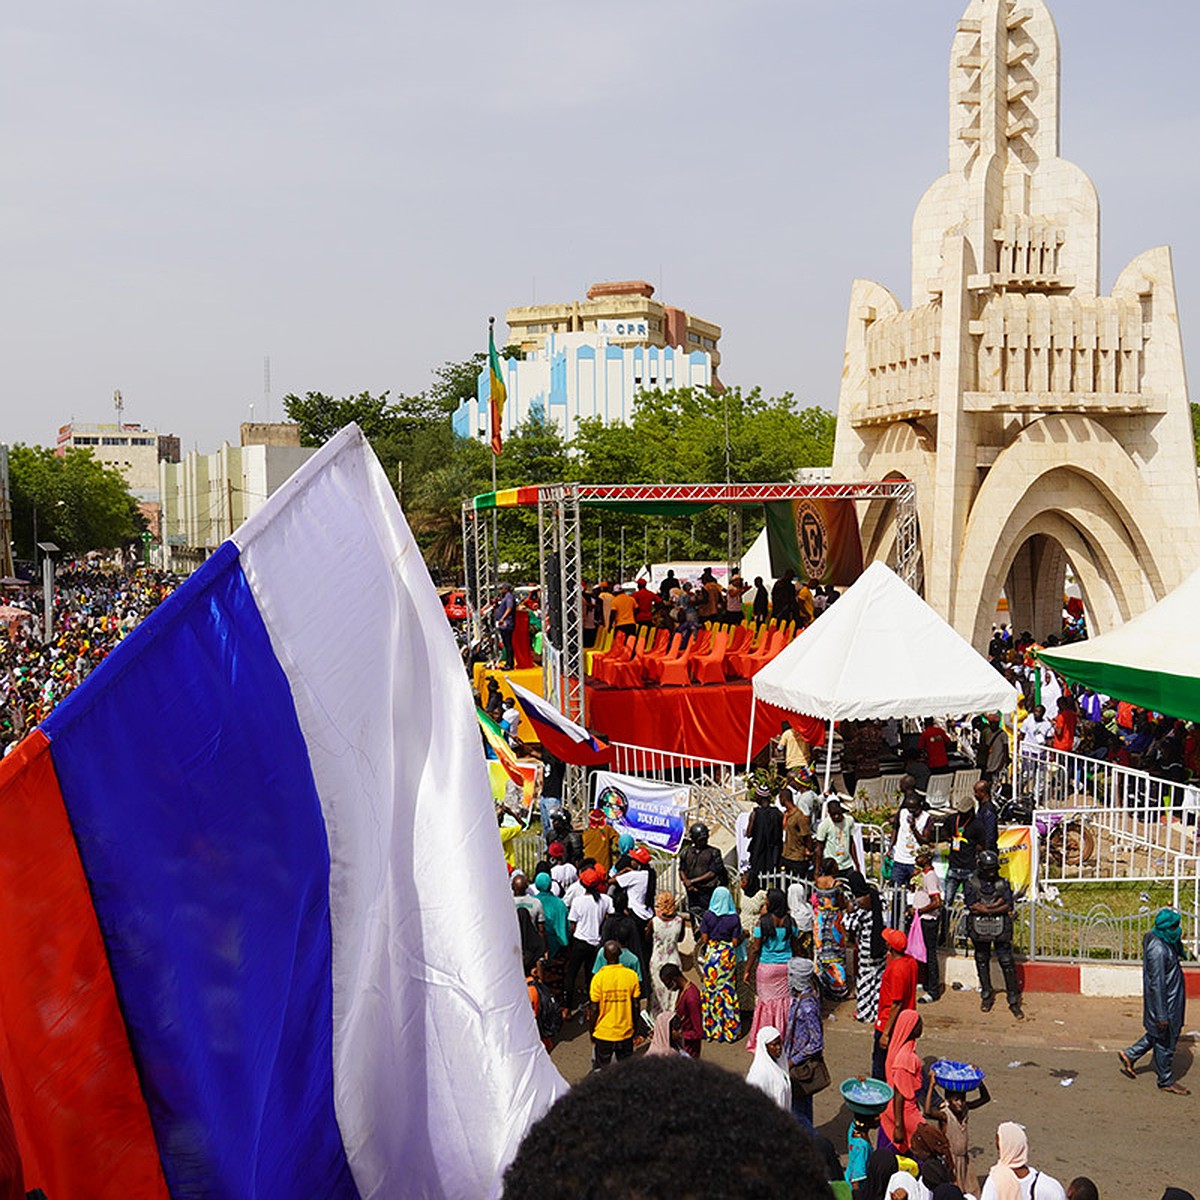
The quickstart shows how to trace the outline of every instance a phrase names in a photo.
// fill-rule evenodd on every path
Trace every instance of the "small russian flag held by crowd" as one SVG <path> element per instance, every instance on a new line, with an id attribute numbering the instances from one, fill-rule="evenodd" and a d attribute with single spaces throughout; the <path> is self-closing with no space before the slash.
<path id="1" fill-rule="evenodd" d="M 0 765 L 0 1070 L 28 1188 L 42 1187 L 53 1200 L 489 1196 L 527 1127 L 566 1087 L 539 1042 L 521 970 L 519 943 L 467 681 L 433 587 L 384 473 L 355 426 L 333 438 Z"/>
<path id="2" fill-rule="evenodd" d="M 534 728 L 539 740 L 547 751 L 567 764 L 586 766 L 605 765 L 611 758 L 611 747 L 559 712 L 546 701 L 508 678 L 507 683 Z"/>

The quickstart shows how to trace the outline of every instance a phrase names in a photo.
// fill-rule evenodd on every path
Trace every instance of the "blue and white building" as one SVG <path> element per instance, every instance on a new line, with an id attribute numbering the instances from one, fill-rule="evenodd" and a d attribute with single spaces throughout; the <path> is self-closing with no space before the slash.
<path id="1" fill-rule="evenodd" d="M 638 395 L 643 390 L 711 386 L 713 378 L 711 356 L 705 351 L 618 343 L 603 335 L 584 333 L 548 334 L 544 345 L 524 360 L 502 359 L 507 396 L 502 434 L 507 439 L 531 416 L 556 423 L 565 441 L 574 438 L 579 420 L 600 418 L 606 423 L 628 423 L 633 415 Z M 476 398 L 464 400 L 452 416 L 452 427 L 457 436 L 490 440 L 489 371 L 485 368 L 479 378 Z"/>

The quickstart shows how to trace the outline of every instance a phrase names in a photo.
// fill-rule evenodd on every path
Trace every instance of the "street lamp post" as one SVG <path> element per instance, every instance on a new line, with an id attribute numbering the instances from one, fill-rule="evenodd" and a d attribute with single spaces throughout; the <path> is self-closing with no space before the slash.
<path id="1" fill-rule="evenodd" d="M 43 643 L 49 643 L 51 639 L 53 630 L 53 595 L 54 561 L 52 555 L 59 553 L 59 547 L 51 542 L 38 542 L 35 546 L 43 552 L 42 564 L 43 568 L 44 603 L 44 628 Z"/>

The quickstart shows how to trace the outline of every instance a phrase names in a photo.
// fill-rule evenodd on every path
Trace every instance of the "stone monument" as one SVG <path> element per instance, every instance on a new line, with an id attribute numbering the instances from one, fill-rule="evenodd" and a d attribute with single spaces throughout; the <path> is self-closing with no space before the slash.
<path id="1" fill-rule="evenodd" d="M 1059 629 L 1066 564 L 1070 564 L 1081 588 L 1090 631 L 1100 634 L 1150 606 L 1200 565 L 1200 497 L 1170 251 L 1166 246 L 1144 252 L 1121 272 L 1110 295 L 1099 294 L 1099 200 L 1087 174 L 1059 156 L 1059 40 L 1043 0 L 972 0 L 955 33 L 950 62 L 949 171 L 929 188 L 917 207 L 912 233 L 912 305 L 907 310 L 886 287 L 860 279 L 853 284 L 833 464 L 836 480 L 908 478 L 917 483 L 923 589 L 926 599 L 978 648 L 986 645 L 1001 588 L 1008 597 L 1011 625 L 1041 638 Z M 889 557 L 895 524 L 878 501 L 862 514 L 866 559 Z"/>

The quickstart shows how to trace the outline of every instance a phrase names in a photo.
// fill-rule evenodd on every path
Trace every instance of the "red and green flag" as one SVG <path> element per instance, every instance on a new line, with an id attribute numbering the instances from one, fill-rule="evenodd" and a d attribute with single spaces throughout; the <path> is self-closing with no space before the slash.
<path id="1" fill-rule="evenodd" d="M 489 324 L 489 368 L 490 378 L 489 393 L 490 407 L 491 449 L 494 454 L 499 455 L 502 451 L 502 422 L 506 397 L 506 389 L 503 379 L 500 361 L 494 340 L 494 328 Z"/>

